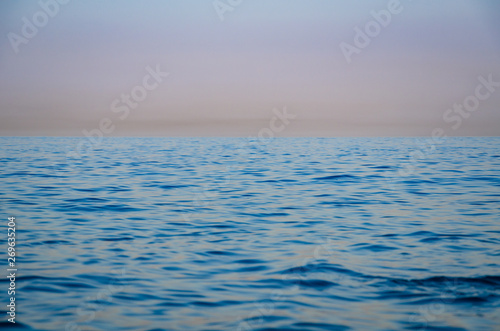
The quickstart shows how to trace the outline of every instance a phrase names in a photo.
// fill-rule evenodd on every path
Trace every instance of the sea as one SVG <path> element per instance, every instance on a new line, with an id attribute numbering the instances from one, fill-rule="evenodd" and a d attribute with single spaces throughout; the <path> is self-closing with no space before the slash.
<path id="1" fill-rule="evenodd" d="M 318 138 L 259 138 L 0 137 L 0 251 L 3 276 L 0 280 L 0 330 L 251 330 L 260 331 L 283 330 L 500 330 L 500 137 Z M 8 217 L 15 217 L 15 276 L 15 295 L 7 294 L 11 282 L 8 261 Z M 9 320 L 11 296 L 15 297 L 15 324 Z"/>

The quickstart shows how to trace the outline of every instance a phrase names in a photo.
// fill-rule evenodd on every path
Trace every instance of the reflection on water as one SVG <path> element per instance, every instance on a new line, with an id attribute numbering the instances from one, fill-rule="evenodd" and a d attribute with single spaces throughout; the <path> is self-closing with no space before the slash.
<path id="1" fill-rule="evenodd" d="M 499 324 L 500 138 L 451 138 L 411 160 L 410 153 L 423 147 L 413 138 L 331 138 L 283 138 L 264 143 L 241 138 L 187 139 L 147 138 L 107 138 L 88 155 L 68 160 L 64 154 L 84 138 L 0 138 L 1 215 L 17 217 L 18 237 L 18 321 L 24 329 L 45 330 L 351 330 L 496 330 Z M 7 278 L 0 281 L 5 290 Z"/>

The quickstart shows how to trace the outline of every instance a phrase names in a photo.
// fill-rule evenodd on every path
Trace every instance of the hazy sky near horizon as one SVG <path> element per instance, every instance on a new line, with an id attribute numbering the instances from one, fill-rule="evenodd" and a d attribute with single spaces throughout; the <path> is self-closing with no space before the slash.
<path id="1" fill-rule="evenodd" d="M 23 24 L 43 17 L 41 4 L 53 1 L 10 1 L 0 2 L 0 135 L 82 135 L 82 130 L 96 129 L 103 118 L 109 118 L 114 128 L 108 135 L 149 135 L 182 136 L 256 135 L 274 116 L 273 109 L 284 109 L 297 116 L 277 136 L 338 136 L 430 135 L 433 129 L 441 128 L 449 135 L 500 135 L 500 86 L 481 100 L 474 111 L 450 112 L 446 120 L 442 117 L 448 109 L 475 95 L 480 76 L 500 82 L 500 2 L 492 0 L 478 1 L 442 0 L 400 0 L 400 12 L 391 16 L 391 21 L 370 39 L 370 43 L 347 61 L 339 45 L 345 43 L 355 46 L 355 27 L 363 29 L 375 19 L 370 12 L 387 10 L 389 1 L 265 0 L 244 0 L 224 13 L 222 21 L 212 1 L 68 1 L 37 32 L 18 45 L 18 53 L 11 41 L 13 33 L 23 39 Z M 151 90 L 133 107 L 125 105 L 121 98 L 135 89 L 137 97 L 149 71 L 156 68 L 169 73 L 156 85 L 154 79 L 146 78 Z M 121 120 L 124 107 L 128 107 L 127 116 Z M 238 1 L 220 0 L 227 6 Z M 482 95 L 489 91 L 483 86 Z"/>

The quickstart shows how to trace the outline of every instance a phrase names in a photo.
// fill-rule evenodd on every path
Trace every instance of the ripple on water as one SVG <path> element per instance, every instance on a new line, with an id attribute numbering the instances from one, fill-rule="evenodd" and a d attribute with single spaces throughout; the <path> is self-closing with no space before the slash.
<path id="1" fill-rule="evenodd" d="M 81 138 L 45 138 L 1 137 L 0 152 L 0 208 L 4 214 L 17 216 L 16 250 L 19 268 L 16 280 L 19 315 L 15 330 L 65 330 L 75 326 L 82 330 L 389 330 L 496 330 L 500 324 L 499 220 L 500 192 L 500 138 L 448 138 L 418 162 L 410 161 L 410 152 L 418 149 L 413 139 L 393 138 L 298 138 L 274 139 L 267 144 L 235 138 L 105 138 L 92 154 L 68 164 L 65 153 L 78 144 Z M 0 329 L 13 329 L 9 322 L 0 322 Z M 0 278 L 3 289 L 11 282 L 8 278 Z"/>

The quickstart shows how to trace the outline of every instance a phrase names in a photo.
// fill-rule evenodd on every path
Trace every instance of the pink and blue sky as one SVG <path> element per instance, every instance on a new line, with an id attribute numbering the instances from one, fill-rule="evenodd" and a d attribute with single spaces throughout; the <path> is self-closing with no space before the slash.
<path id="1" fill-rule="evenodd" d="M 481 77 L 500 83 L 500 2 L 456 0 L 401 0 L 389 23 L 371 32 L 370 42 L 347 60 L 340 46 L 343 42 L 355 46 L 356 27 L 364 30 L 375 19 L 371 11 L 379 12 L 395 5 L 394 1 L 262 0 L 233 0 L 209 1 L 67 1 L 56 9 L 44 25 L 43 7 L 56 0 L 26 1 L 8 1 L 0 2 L 0 135 L 82 136 L 82 131 L 96 129 L 103 118 L 109 118 L 115 126 L 109 136 L 254 136 L 274 117 L 273 108 L 285 109 L 297 116 L 278 136 L 428 136 L 436 128 L 441 128 L 449 135 L 500 135 L 500 86 L 481 86 Z M 168 72 L 157 85 L 150 79 L 146 96 L 133 107 L 129 106 L 127 118 L 113 111 L 113 103 L 129 93 L 147 80 L 148 68 Z M 26 20 L 32 23 L 35 18 L 39 24 L 36 34 L 27 38 L 22 34 Z M 466 99 L 473 111 L 453 109 L 454 105 L 462 105 Z M 479 88 L 481 96 L 475 106 L 474 98 Z"/>

